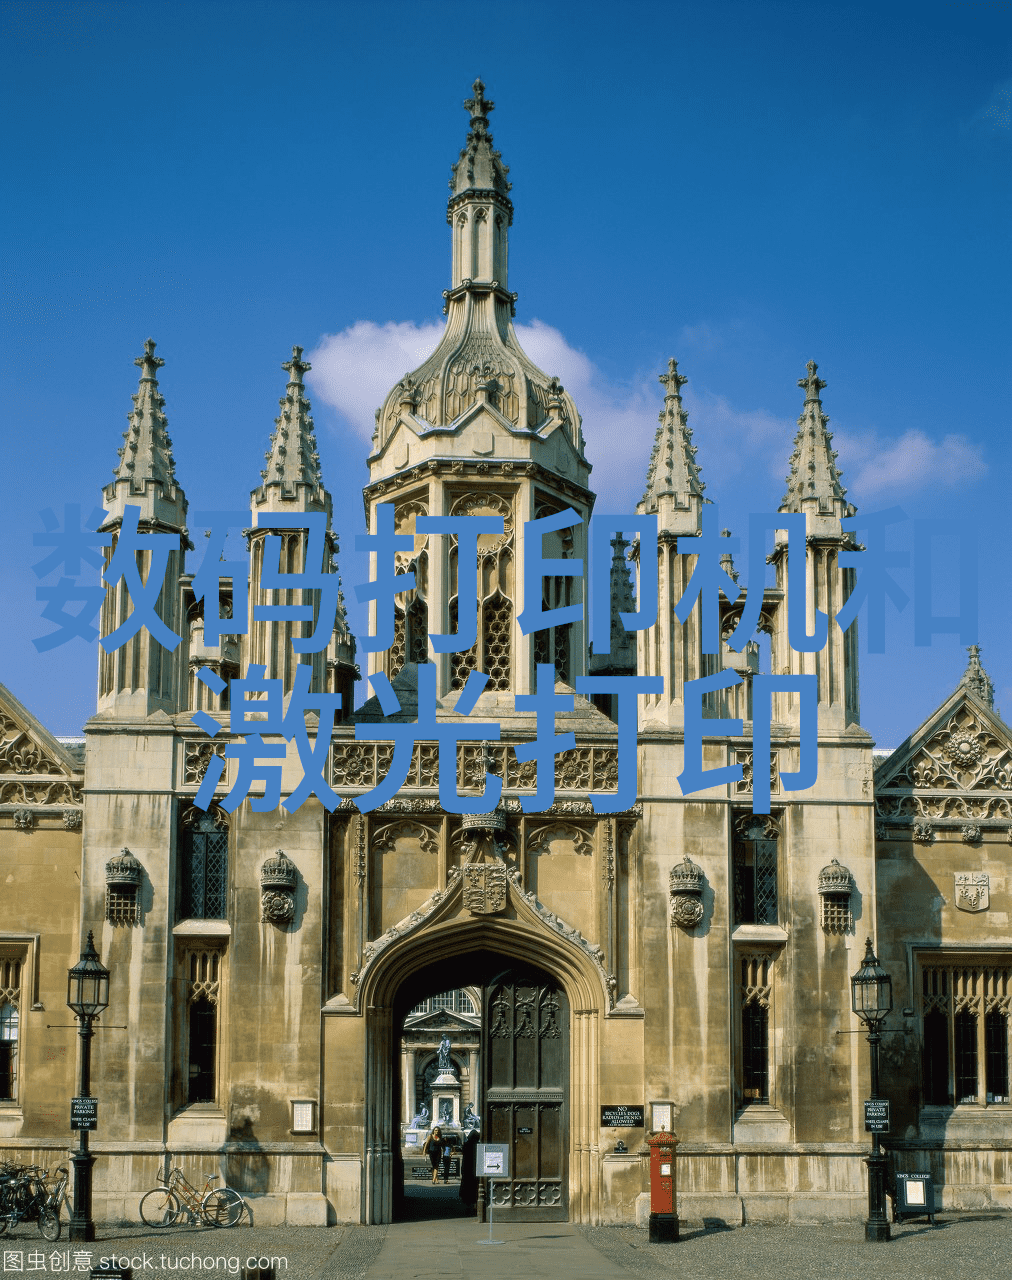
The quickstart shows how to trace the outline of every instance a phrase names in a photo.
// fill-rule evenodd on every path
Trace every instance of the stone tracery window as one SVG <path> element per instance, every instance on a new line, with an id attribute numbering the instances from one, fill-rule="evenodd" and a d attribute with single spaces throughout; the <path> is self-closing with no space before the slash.
<path id="1" fill-rule="evenodd" d="M 395 557 L 396 572 L 414 572 L 416 582 L 415 588 L 396 597 L 394 622 L 395 638 L 385 657 L 386 671 L 391 680 L 399 674 L 406 663 L 428 663 L 428 539 L 415 533 L 415 518 L 428 514 L 428 504 L 419 497 L 395 504 L 395 531 L 400 534 L 416 534 L 414 548 L 409 552 L 398 552 Z"/>
<path id="2" fill-rule="evenodd" d="M 1010 1013 L 1012 1009 L 1012 965 L 955 964 L 943 966 L 928 962 L 922 966 L 921 985 L 923 1102 L 927 1105 L 1004 1104 L 1010 1102 Z"/>
<path id="3" fill-rule="evenodd" d="M 770 1103 L 770 1015 L 772 999 L 773 955 L 762 953 L 749 953 L 740 955 L 740 1060 L 739 1083 L 741 1098 L 744 1105 Z"/>
<path id="4" fill-rule="evenodd" d="M 186 996 L 184 1066 L 186 1099 L 188 1103 L 215 1102 L 217 1095 L 219 1024 L 222 954 L 219 948 L 199 945 L 183 954 L 183 968 Z"/>

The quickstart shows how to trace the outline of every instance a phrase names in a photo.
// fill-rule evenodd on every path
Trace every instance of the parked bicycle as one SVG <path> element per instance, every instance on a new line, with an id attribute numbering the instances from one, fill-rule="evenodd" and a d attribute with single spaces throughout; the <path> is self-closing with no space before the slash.
<path id="1" fill-rule="evenodd" d="M 0 1166 L 0 1236 L 22 1221 L 35 1221 L 41 1235 L 51 1243 L 59 1239 L 61 1232 L 60 1210 L 64 1199 L 69 1175 L 65 1167 L 58 1168 L 51 1174 L 44 1168 L 37 1166 L 24 1166 L 7 1163 Z"/>
<path id="2" fill-rule="evenodd" d="M 213 1173 L 205 1175 L 204 1185 L 200 1190 L 191 1184 L 177 1166 L 171 1170 L 160 1186 L 149 1191 L 142 1196 L 139 1208 L 142 1221 L 150 1227 L 168 1227 L 184 1220 L 189 1224 L 198 1223 L 219 1227 L 230 1227 L 236 1225 L 248 1210 L 245 1200 L 239 1193 L 228 1187 L 217 1188 L 212 1185 L 219 1175 Z"/>

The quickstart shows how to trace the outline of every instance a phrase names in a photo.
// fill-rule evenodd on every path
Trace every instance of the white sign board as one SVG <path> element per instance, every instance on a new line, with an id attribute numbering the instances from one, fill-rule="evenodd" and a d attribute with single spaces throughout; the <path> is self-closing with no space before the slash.
<path id="1" fill-rule="evenodd" d="M 510 1177 L 509 1166 L 509 1144 L 484 1144 L 478 1143 L 476 1149 L 476 1176 L 481 1176 L 504 1179 Z"/>

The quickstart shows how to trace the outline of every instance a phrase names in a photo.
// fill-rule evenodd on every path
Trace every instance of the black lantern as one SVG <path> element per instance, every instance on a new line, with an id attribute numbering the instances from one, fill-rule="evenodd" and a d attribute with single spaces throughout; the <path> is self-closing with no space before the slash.
<path id="1" fill-rule="evenodd" d="M 861 968 L 851 978 L 853 1011 L 865 1025 L 870 1051 L 872 1101 L 879 1098 L 879 1048 L 884 1020 L 892 1008 L 892 984 L 890 976 L 879 963 L 869 936 Z M 867 1241 L 886 1242 L 890 1240 L 890 1228 L 886 1214 L 885 1193 L 887 1158 L 880 1148 L 879 1133 L 873 1129 L 871 1155 L 867 1158 L 869 1211 L 865 1226 L 865 1237 Z"/>
<path id="2" fill-rule="evenodd" d="M 890 975 L 881 967 L 873 949 L 872 939 L 868 937 L 866 944 L 866 951 L 860 970 L 851 978 L 853 1011 L 869 1028 L 876 1024 L 880 1024 L 892 1009 L 892 983 Z"/>
<path id="3" fill-rule="evenodd" d="M 77 1017 L 81 1048 L 78 1099 L 90 1099 L 91 1041 L 94 1035 L 94 1023 L 99 1014 L 108 1007 L 110 973 L 102 964 L 94 945 L 93 934 L 90 930 L 78 964 L 68 971 L 68 1005 Z M 89 1135 L 87 1125 L 78 1129 L 76 1147 L 71 1157 L 74 1168 L 74 1204 L 69 1226 L 70 1241 L 95 1241 L 95 1228 L 92 1216 L 92 1173 L 94 1158 L 89 1149 Z"/>
<path id="4" fill-rule="evenodd" d="M 93 932 L 89 931 L 86 945 L 77 964 L 68 971 L 68 993 L 67 1004 L 80 1020 L 92 1019 L 108 1007 L 110 973 L 102 964 L 94 945 Z"/>

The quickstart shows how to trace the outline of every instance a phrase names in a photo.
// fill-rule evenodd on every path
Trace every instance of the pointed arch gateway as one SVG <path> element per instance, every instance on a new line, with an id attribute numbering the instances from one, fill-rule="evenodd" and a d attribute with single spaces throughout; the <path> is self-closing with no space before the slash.
<path id="1" fill-rule="evenodd" d="M 525 1215 L 530 1219 L 596 1222 L 600 1217 L 598 1044 L 600 1019 L 607 1006 L 607 992 L 592 961 L 569 940 L 548 930 L 537 918 L 521 919 L 522 906 L 515 919 L 453 918 L 391 946 L 364 977 L 360 997 L 365 1014 L 365 1104 L 363 1222 L 378 1223 L 391 1221 L 399 1166 L 399 1074 L 395 1064 L 398 1030 L 406 1013 L 424 996 L 442 985 L 455 985 L 462 974 L 485 989 L 484 1048 L 497 1013 L 487 1005 L 499 1000 L 501 1046 L 482 1054 L 484 1076 L 490 1091 L 485 1098 L 483 1123 L 488 1141 L 512 1141 L 522 1177 L 512 1180 L 511 1209 L 539 1210 Z M 518 1007 L 530 1009 L 531 1034 L 512 1035 L 528 1025 Z M 497 1217 L 507 1206 L 496 1202 Z"/>

